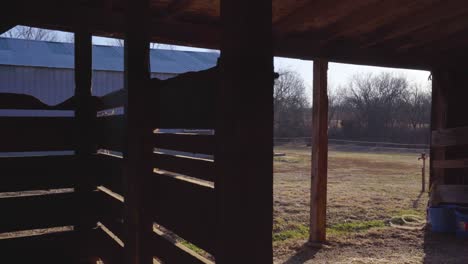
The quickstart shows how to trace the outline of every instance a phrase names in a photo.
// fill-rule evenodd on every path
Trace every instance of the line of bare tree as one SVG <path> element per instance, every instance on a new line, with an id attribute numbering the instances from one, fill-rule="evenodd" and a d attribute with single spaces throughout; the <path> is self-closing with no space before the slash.
<path id="1" fill-rule="evenodd" d="M 329 89 L 329 137 L 354 140 L 385 141 L 407 143 L 417 143 L 426 144 L 429 140 L 429 132 L 431 101 L 430 89 L 411 82 L 405 75 L 399 75 L 389 72 L 383 72 L 379 74 L 355 74 L 345 85 Z M 289 71 L 280 71 L 280 78 L 276 81 L 274 90 L 275 118 L 274 129 L 275 137 L 310 137 L 311 115 L 310 105 L 306 95 L 306 85 L 297 73 Z"/>

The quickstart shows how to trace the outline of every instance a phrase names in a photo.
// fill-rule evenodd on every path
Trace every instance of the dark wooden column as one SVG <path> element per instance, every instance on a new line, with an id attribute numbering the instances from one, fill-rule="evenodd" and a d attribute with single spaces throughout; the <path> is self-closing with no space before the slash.
<path id="1" fill-rule="evenodd" d="M 76 120 L 75 125 L 76 141 L 75 150 L 77 158 L 77 166 L 74 170 L 78 171 L 76 179 L 75 192 L 79 202 L 79 207 L 80 223 L 75 226 L 75 230 L 80 233 L 82 238 L 80 242 L 82 246 L 78 247 L 81 249 L 89 242 L 86 238 L 86 233 L 97 225 L 97 220 L 91 211 L 93 203 L 92 199 L 92 192 L 96 189 L 94 168 L 91 164 L 92 157 L 96 152 L 95 132 L 96 110 L 91 93 L 92 85 L 92 35 L 85 29 L 80 29 L 75 32 L 75 116 Z"/>
<path id="2" fill-rule="evenodd" d="M 328 149 L 328 106 L 327 81 L 328 61 L 321 59 L 315 59 L 313 66 L 313 96 L 312 119 L 312 156 L 311 179 L 310 226 L 310 234 L 309 241 L 315 243 L 325 242 L 326 238 L 326 212 L 327 190 L 327 171 Z"/>
<path id="3" fill-rule="evenodd" d="M 223 28 L 222 37 L 220 86 L 217 103 L 217 115 L 216 134 L 217 146 L 215 156 L 215 162 L 217 169 L 215 188 L 217 194 L 218 232 L 217 251 L 215 255 L 217 263 L 272 263 L 272 229 L 273 137 L 273 67 L 271 22 L 272 18 L 272 1 L 230 0 L 221 0 L 221 17 Z"/>
<path id="4" fill-rule="evenodd" d="M 151 257 L 144 248 L 145 237 L 152 231 L 151 225 L 144 215 L 143 204 L 143 190 L 145 177 L 151 173 L 144 159 L 151 154 L 150 144 L 145 145 L 146 133 L 152 133 L 147 129 L 144 108 L 145 91 L 150 77 L 149 64 L 149 38 L 148 34 L 149 0 L 127 0 L 126 34 L 124 52 L 124 63 L 125 67 L 124 82 L 128 97 L 124 107 L 125 115 L 125 135 L 126 141 L 124 149 L 124 177 L 125 189 L 124 193 L 125 203 L 125 248 L 127 264 L 148 264 L 152 263 Z"/>
<path id="5" fill-rule="evenodd" d="M 447 128 L 447 111 L 448 109 L 447 104 L 447 98 L 446 93 L 450 79 L 449 72 L 441 70 L 432 70 L 432 98 L 431 121 L 431 131 Z M 432 161 L 437 160 L 445 160 L 445 148 L 431 148 L 430 155 L 430 175 L 429 186 L 431 187 L 434 182 L 443 183 L 444 177 L 444 168 L 434 168 Z"/>

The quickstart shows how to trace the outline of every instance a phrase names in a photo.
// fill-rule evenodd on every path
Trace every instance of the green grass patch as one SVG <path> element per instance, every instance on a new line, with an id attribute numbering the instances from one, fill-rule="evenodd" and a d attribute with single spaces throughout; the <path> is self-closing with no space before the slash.
<path id="1" fill-rule="evenodd" d="M 405 210 L 400 210 L 395 212 L 394 215 L 397 216 L 409 215 L 424 216 L 425 214 L 425 209 L 417 210 L 411 209 L 407 209 Z"/>
<path id="2" fill-rule="evenodd" d="M 303 158 L 295 156 L 285 156 L 281 157 L 274 157 L 274 162 L 287 163 L 291 163 L 295 164 L 302 163 L 307 160 Z"/>
<path id="3" fill-rule="evenodd" d="M 309 233 L 309 229 L 307 226 L 300 224 L 295 224 L 293 228 L 281 231 L 273 234 L 273 242 L 286 241 L 284 240 L 295 239 L 303 239 L 308 237 Z"/>
<path id="4" fill-rule="evenodd" d="M 198 254 L 202 256 L 206 256 L 208 253 L 202 249 L 191 243 L 185 240 L 181 240 L 180 243 L 191 250 Z"/>
<path id="5" fill-rule="evenodd" d="M 385 227 L 385 222 L 381 220 L 372 220 L 370 221 L 358 221 L 343 223 L 333 225 L 329 227 L 327 231 L 330 233 L 353 233 L 366 231 L 372 228 Z"/>

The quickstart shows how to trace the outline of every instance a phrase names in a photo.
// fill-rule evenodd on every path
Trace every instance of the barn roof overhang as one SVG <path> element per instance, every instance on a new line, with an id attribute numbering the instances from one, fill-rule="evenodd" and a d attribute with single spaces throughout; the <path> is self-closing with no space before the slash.
<path id="1" fill-rule="evenodd" d="M 276 56 L 309 59 L 320 57 L 337 62 L 430 70 L 435 67 L 448 66 L 455 67 L 468 59 L 468 6 L 464 0 L 333 0 L 299 0 L 293 1 L 273 0 L 273 38 Z M 21 24 L 67 31 L 72 31 L 77 27 L 87 26 L 95 36 L 122 37 L 125 27 L 125 0 L 104 0 L 96 1 L 18 0 L 9 8 L 10 12 L 0 18 L 0 31 L 17 24 Z M 169 0 L 161 1 L 153 0 L 151 6 L 151 22 L 148 27 L 154 42 L 218 49 L 222 32 L 219 11 L 219 0 Z"/>

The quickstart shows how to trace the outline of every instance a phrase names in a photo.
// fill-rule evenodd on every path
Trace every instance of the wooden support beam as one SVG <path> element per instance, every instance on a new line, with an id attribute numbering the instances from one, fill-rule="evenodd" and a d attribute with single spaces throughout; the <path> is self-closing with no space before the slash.
<path id="1" fill-rule="evenodd" d="M 327 79 L 328 61 L 321 59 L 315 59 L 313 67 L 313 96 L 312 119 L 312 156 L 311 179 L 310 226 L 310 234 L 309 241 L 315 243 L 325 242 L 326 238 L 326 211 L 327 189 L 327 172 L 328 150 L 328 106 L 327 83 Z"/>
<path id="2" fill-rule="evenodd" d="M 152 258 L 147 252 L 144 245 L 146 238 L 152 231 L 152 223 L 145 217 L 143 208 L 144 192 L 144 179 L 153 172 L 145 158 L 152 154 L 152 146 L 147 141 L 153 132 L 146 125 L 145 104 L 144 104 L 150 78 L 149 57 L 149 18 L 150 0 L 126 0 L 126 13 L 124 60 L 124 81 L 127 98 L 124 104 L 124 128 L 125 140 L 123 153 L 124 161 L 124 195 L 125 199 L 124 218 L 125 263 L 130 264 L 152 264 Z"/>
<path id="3" fill-rule="evenodd" d="M 432 70 L 432 98 L 431 121 L 431 131 L 447 128 L 447 113 L 448 111 L 447 98 L 446 94 L 449 87 L 450 75 L 447 71 L 439 70 Z M 442 183 L 444 176 L 444 169 L 434 167 L 434 163 L 432 161 L 430 164 L 430 178 L 429 183 L 430 189 L 434 183 Z M 431 145 L 430 157 L 431 161 L 440 160 L 445 160 L 446 152 L 445 148 L 435 148 Z"/>
<path id="4" fill-rule="evenodd" d="M 217 172 L 215 180 L 215 188 L 217 199 L 217 249 L 215 256 L 217 263 L 272 263 L 272 251 L 273 167 L 273 58 L 271 22 L 272 18 L 272 1 L 230 0 L 221 0 L 221 16 L 223 31 L 220 67 L 220 89 L 217 89 L 217 103 L 215 165 Z"/>
<path id="5" fill-rule="evenodd" d="M 75 129 L 77 137 L 75 143 L 75 151 L 77 158 L 76 166 L 73 170 L 77 171 L 75 179 L 75 191 L 80 202 L 78 207 L 80 218 L 80 223 L 74 227 L 80 236 L 80 248 L 84 248 L 88 243 L 86 234 L 97 225 L 97 216 L 89 213 L 90 208 L 89 204 L 96 186 L 94 178 L 96 175 L 93 170 L 92 161 L 93 156 L 96 152 L 96 144 L 94 139 L 96 133 L 95 129 L 96 109 L 91 91 L 92 83 L 92 35 L 86 29 L 80 28 L 75 33 L 75 108 Z"/>
<path id="6" fill-rule="evenodd" d="M 80 29 L 75 32 L 75 88 L 76 108 L 75 116 L 76 120 L 75 125 L 75 129 L 77 137 L 75 148 L 77 159 L 77 170 L 81 172 L 77 174 L 75 191 L 87 196 L 95 189 L 92 178 L 92 169 L 90 165 L 91 159 L 96 152 L 96 144 L 94 141 L 95 129 L 96 110 L 92 96 L 91 90 L 92 82 L 92 36 L 86 29 Z M 93 227 L 95 223 L 90 222 L 86 224 L 89 227 Z"/>

